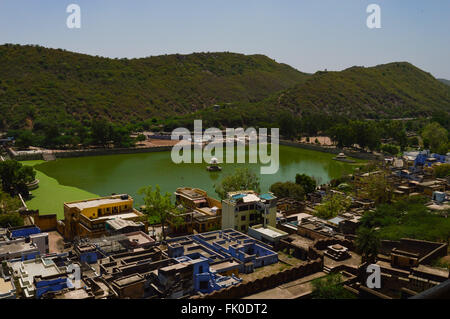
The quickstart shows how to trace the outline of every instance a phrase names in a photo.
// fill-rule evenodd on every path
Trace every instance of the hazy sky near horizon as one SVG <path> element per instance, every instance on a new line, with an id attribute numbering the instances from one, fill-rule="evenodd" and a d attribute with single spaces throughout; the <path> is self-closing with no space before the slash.
<path id="1" fill-rule="evenodd" d="M 161 54 L 226 51 L 248 54 L 264 54 L 279 62 L 286 63 L 302 71 L 311 73 L 321 70 L 340 70 L 356 65 L 372 66 L 395 61 L 408 61 L 439 78 L 450 78 L 450 0 L 421 1 L 417 0 L 227 0 L 68 0 L 0 0 L 0 43 L 33 44 L 90 54 L 111 57 L 142 57 Z M 69 29 L 66 25 L 66 7 L 73 2 L 81 7 L 81 29 Z M 369 29 L 366 25 L 366 7 L 373 2 L 381 7 L 381 29 Z"/>

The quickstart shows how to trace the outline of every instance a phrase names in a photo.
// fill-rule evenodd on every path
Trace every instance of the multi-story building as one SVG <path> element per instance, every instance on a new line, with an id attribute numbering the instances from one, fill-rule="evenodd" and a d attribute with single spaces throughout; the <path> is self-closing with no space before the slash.
<path id="1" fill-rule="evenodd" d="M 64 204 L 64 214 L 65 218 L 60 228 L 62 229 L 63 235 L 66 240 L 72 240 L 77 237 L 80 238 L 87 237 L 91 238 L 100 237 L 108 233 L 106 224 L 109 220 L 120 219 L 133 221 L 137 222 L 141 221 L 144 215 L 140 212 L 133 208 L 133 197 L 123 194 L 81 201 L 69 202 Z M 148 222 L 143 222 L 145 226 L 146 233 L 148 229 Z"/>
<path id="2" fill-rule="evenodd" d="M 178 211 L 176 215 L 174 214 L 169 218 L 168 222 L 173 233 L 182 234 L 200 233 L 220 229 L 221 223 L 222 204 L 217 200 L 208 196 L 206 192 L 200 189 L 184 187 L 186 188 L 178 188 L 175 193 L 176 199 L 176 204 L 180 207 L 181 211 Z"/>
<path id="3" fill-rule="evenodd" d="M 39 255 L 44 255 L 49 253 L 49 246 L 48 233 L 42 233 L 38 226 L 32 225 L 27 226 L 15 227 L 0 230 L 0 261 L 18 258 L 22 260 L 32 259 Z"/>
<path id="4" fill-rule="evenodd" d="M 276 227 L 277 198 L 271 193 L 258 194 L 251 190 L 245 191 L 229 192 L 226 199 L 222 201 L 222 229 L 226 229 L 230 228 L 236 230 L 246 233 L 250 227 L 257 225 L 269 226 Z"/>

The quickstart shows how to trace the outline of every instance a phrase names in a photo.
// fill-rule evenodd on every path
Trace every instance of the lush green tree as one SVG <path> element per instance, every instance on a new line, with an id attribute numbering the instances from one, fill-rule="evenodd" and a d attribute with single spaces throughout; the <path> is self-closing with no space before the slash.
<path id="1" fill-rule="evenodd" d="M 111 137 L 111 132 L 112 128 L 110 123 L 104 120 L 95 120 L 92 124 L 91 131 L 92 138 L 95 144 L 105 146 L 107 145 Z"/>
<path id="2" fill-rule="evenodd" d="M 305 174 L 296 174 L 295 181 L 296 184 L 301 185 L 306 193 L 307 194 L 314 192 L 317 186 L 316 184 L 316 180 L 309 176 Z"/>
<path id="3" fill-rule="evenodd" d="M 6 228 L 8 227 L 12 227 L 23 226 L 24 224 L 23 218 L 21 217 L 19 213 L 15 212 L 13 213 L 6 213 L 0 214 L 0 227 Z"/>
<path id="4" fill-rule="evenodd" d="M 419 145 L 419 140 L 417 136 L 414 136 L 408 139 L 408 145 L 412 147 L 418 147 Z"/>
<path id="5" fill-rule="evenodd" d="M 338 215 L 347 211 L 351 204 L 351 199 L 346 196 L 339 193 L 334 193 L 326 196 L 326 197 L 320 205 L 316 206 L 316 214 L 319 218 L 328 219 L 335 217 Z"/>
<path id="6" fill-rule="evenodd" d="M 285 137 L 289 139 L 295 138 L 297 134 L 297 128 L 296 124 L 297 124 L 292 114 L 287 113 L 283 113 L 280 117 L 279 121 L 280 125 L 280 134 Z"/>
<path id="7" fill-rule="evenodd" d="M 422 136 L 425 147 L 430 149 L 432 153 L 446 154 L 448 151 L 448 133 L 446 129 L 442 127 L 439 123 L 435 122 L 429 124 L 423 129 Z"/>
<path id="8" fill-rule="evenodd" d="M 165 227 L 167 220 L 171 214 L 175 213 L 175 208 L 171 201 L 171 194 L 167 192 L 165 194 L 161 194 L 161 191 L 159 185 L 156 185 L 154 192 L 152 186 L 145 187 L 140 189 L 138 193 L 143 196 L 144 205 L 145 205 L 143 212 L 148 216 L 149 222 L 159 221 L 161 223 L 163 240 L 167 239 L 166 238 L 166 234 Z"/>
<path id="9" fill-rule="evenodd" d="M 133 142 L 130 136 L 130 132 L 127 128 L 119 126 L 113 126 L 111 132 L 111 139 L 116 147 L 125 147 L 125 148 L 133 146 Z"/>
<path id="10" fill-rule="evenodd" d="M 32 131 L 28 130 L 24 130 L 19 134 L 15 140 L 15 145 L 21 148 L 27 148 L 30 146 L 32 146 L 35 141 Z"/>
<path id="11" fill-rule="evenodd" d="M 276 197 L 281 198 L 287 198 L 285 197 L 293 198 L 299 200 L 304 200 L 305 198 L 305 192 L 302 186 L 289 181 L 287 182 L 278 182 L 271 185 L 270 190 Z"/>
<path id="12" fill-rule="evenodd" d="M 18 162 L 14 160 L 7 160 L 0 163 L 0 176 L 2 183 L 2 190 L 13 195 L 17 194 L 15 193 L 27 194 L 28 190 L 26 184 L 34 181 L 36 173 L 31 166 L 25 166 Z"/>
<path id="13" fill-rule="evenodd" d="M 342 284 L 342 278 L 340 274 L 336 273 L 337 274 L 329 274 L 325 277 L 316 279 L 311 282 L 313 289 L 311 297 L 314 299 L 355 299 L 356 297 L 349 291 L 344 288 Z"/>
<path id="14" fill-rule="evenodd" d="M 140 141 L 139 142 L 147 140 L 146 139 L 146 138 L 144 134 L 140 134 L 136 137 L 136 141 Z"/>
<path id="15" fill-rule="evenodd" d="M 336 142 L 338 147 L 348 147 L 352 146 L 355 142 L 355 134 L 352 127 L 350 125 L 344 124 L 339 124 L 335 126 L 334 126 L 330 129 L 329 133 L 332 139 L 332 140 Z"/>
<path id="16" fill-rule="evenodd" d="M 376 205 L 380 204 L 390 202 L 392 198 L 392 186 L 389 182 L 387 178 L 387 172 L 382 171 L 379 173 L 375 173 L 368 175 L 370 176 L 365 177 L 359 190 L 357 191 L 361 192 L 367 196 L 367 198 L 374 200 Z"/>
<path id="17" fill-rule="evenodd" d="M 356 249 L 358 253 L 362 255 L 362 262 L 375 263 L 377 258 L 378 253 L 381 245 L 381 242 L 377 231 L 373 228 L 360 227 L 357 232 L 357 237 L 355 241 Z"/>
<path id="18" fill-rule="evenodd" d="M 248 168 L 237 168 L 234 173 L 223 178 L 221 182 L 217 185 L 215 185 L 215 190 L 221 199 L 225 199 L 228 192 L 246 190 L 253 190 L 259 193 L 260 191 L 260 181 L 258 176 Z"/>
<path id="19" fill-rule="evenodd" d="M 449 176 L 450 176 L 450 164 L 449 164 L 445 163 L 447 164 L 442 164 L 434 168 L 434 176 L 438 178 L 445 178 Z"/>
<path id="20" fill-rule="evenodd" d="M 12 196 L 9 194 L 0 190 L 0 214 L 7 213 L 11 213 L 17 211 L 22 205 L 20 199 L 16 196 Z"/>
<path id="21" fill-rule="evenodd" d="M 361 226 L 368 229 L 378 228 L 379 237 L 383 239 L 398 240 L 401 238 L 411 238 L 430 241 L 449 242 L 450 238 L 450 219 L 431 213 L 425 204 L 430 200 L 424 196 L 413 196 L 388 204 L 384 204 L 377 206 L 375 210 L 366 212 L 361 219 Z"/>
<path id="22" fill-rule="evenodd" d="M 382 144 L 380 148 L 382 152 L 392 155 L 397 155 L 400 151 L 399 147 L 395 146 L 397 145 L 387 144 Z"/>

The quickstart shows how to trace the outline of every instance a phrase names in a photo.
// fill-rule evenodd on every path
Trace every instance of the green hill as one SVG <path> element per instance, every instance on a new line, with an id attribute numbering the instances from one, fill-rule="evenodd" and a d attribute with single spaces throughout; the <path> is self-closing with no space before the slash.
<path id="1" fill-rule="evenodd" d="M 102 117 L 115 122 L 122 122 L 145 119 L 155 117 L 161 118 L 193 112 L 218 103 L 258 101 L 278 91 L 286 89 L 305 79 L 308 75 L 284 64 L 280 64 L 263 55 L 246 55 L 231 53 L 198 53 L 187 55 L 168 55 L 136 59 L 111 59 L 34 46 L 2 45 L 0 49 L 0 111 L 3 115 L 0 128 L 5 128 L 31 126 L 36 119 L 53 119 L 60 121 L 69 119 L 86 120 Z"/>
<path id="2" fill-rule="evenodd" d="M 112 59 L 35 46 L 1 45 L 0 50 L 0 129 L 31 127 L 38 120 L 54 121 L 64 128 L 69 121 L 86 121 L 102 118 L 118 123 L 133 123 L 154 118 L 190 120 L 194 117 L 208 118 L 210 123 L 225 125 L 269 125 L 282 110 L 295 115 L 311 114 L 357 118 L 391 118 L 428 116 L 438 111 L 450 112 L 450 88 L 427 73 L 406 62 L 398 62 L 372 67 L 354 67 L 338 72 L 318 72 L 312 75 L 300 72 L 287 65 L 278 63 L 263 55 L 245 55 L 233 53 L 197 53 L 186 55 L 168 55 L 135 59 Z M 213 104 L 221 104 L 221 109 L 212 108 Z M 181 121 L 175 120 L 172 125 L 177 125 Z"/>
<path id="3" fill-rule="evenodd" d="M 284 108 L 296 114 L 308 113 L 337 114 L 351 118 L 393 118 L 423 116 L 428 116 L 437 111 L 450 111 L 450 87 L 445 85 L 427 73 L 406 62 L 397 62 L 368 68 L 360 67 L 353 67 L 340 72 L 318 72 L 296 86 L 279 93 L 257 104 L 265 109 L 275 109 Z"/>
<path id="4" fill-rule="evenodd" d="M 444 79 L 437 79 L 440 81 L 445 84 L 450 85 L 450 80 Z"/>

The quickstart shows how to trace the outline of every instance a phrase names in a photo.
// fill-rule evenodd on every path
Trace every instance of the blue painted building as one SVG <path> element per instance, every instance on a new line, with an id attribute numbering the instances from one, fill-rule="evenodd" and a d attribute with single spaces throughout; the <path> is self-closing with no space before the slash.
<path id="1" fill-rule="evenodd" d="M 169 257 L 176 257 L 187 256 L 191 258 L 195 258 L 204 257 L 209 261 L 209 265 L 230 260 L 238 261 L 239 267 L 239 272 L 244 273 L 252 272 L 254 268 L 262 267 L 268 265 L 278 262 L 278 254 L 270 249 L 271 247 L 251 237 L 233 229 L 228 229 L 209 232 L 200 234 L 174 238 L 168 240 L 168 251 Z"/>
<path id="2" fill-rule="evenodd" d="M 29 225 L 31 226 L 25 226 L 9 228 L 8 230 L 8 234 L 11 239 L 22 237 L 28 238 L 31 235 L 37 234 L 41 233 L 41 232 L 40 228 L 34 225 Z"/>
<path id="3" fill-rule="evenodd" d="M 193 268 L 193 274 L 194 290 L 197 292 L 208 293 L 235 285 L 241 282 L 242 280 L 234 275 L 228 276 L 222 276 L 216 273 L 210 269 L 209 264 L 209 260 L 206 258 L 201 256 L 197 259 L 193 259 L 187 256 L 183 256 L 174 259 L 181 263 L 188 263 L 192 264 Z"/>

